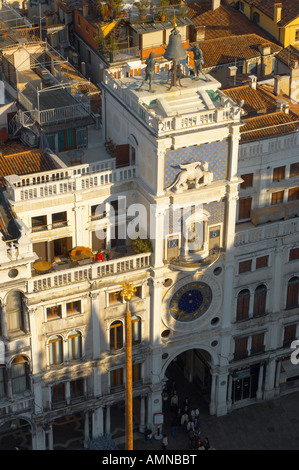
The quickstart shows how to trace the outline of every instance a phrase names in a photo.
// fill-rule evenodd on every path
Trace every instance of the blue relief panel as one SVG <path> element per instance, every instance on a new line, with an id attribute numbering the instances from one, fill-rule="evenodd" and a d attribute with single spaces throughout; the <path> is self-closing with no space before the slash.
<path id="1" fill-rule="evenodd" d="M 202 160 L 209 162 L 209 171 L 213 172 L 213 180 L 216 181 L 226 178 L 228 157 L 228 143 L 227 139 L 222 141 L 219 141 L 172 150 L 168 150 L 165 155 L 165 174 L 164 187 L 167 188 L 170 184 L 174 182 L 176 176 L 180 170 L 179 168 L 173 168 L 182 163 L 188 163 Z"/>
<path id="2" fill-rule="evenodd" d="M 203 209 L 209 212 L 210 216 L 208 220 L 208 226 L 213 225 L 224 222 L 225 205 L 225 201 L 216 201 L 208 204 L 203 204 Z"/>

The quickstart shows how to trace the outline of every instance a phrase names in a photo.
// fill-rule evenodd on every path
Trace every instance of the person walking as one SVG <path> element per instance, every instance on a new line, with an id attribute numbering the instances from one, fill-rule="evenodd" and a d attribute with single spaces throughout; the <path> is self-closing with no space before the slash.
<path id="1" fill-rule="evenodd" d="M 162 450 L 166 450 L 166 449 L 168 445 L 168 439 L 166 434 L 164 434 L 162 440 Z"/>

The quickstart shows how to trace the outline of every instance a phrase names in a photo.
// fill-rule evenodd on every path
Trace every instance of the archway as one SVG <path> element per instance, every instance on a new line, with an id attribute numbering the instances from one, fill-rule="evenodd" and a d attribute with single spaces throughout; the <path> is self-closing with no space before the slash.
<path id="1" fill-rule="evenodd" d="M 32 450 L 32 436 L 31 425 L 26 419 L 18 418 L 16 419 L 11 419 L 6 421 L 0 425 L 0 450 Z"/>
<path id="2" fill-rule="evenodd" d="M 167 394 L 167 399 L 164 393 L 164 398 L 163 402 L 165 408 L 168 399 L 170 404 L 171 396 L 175 388 L 178 396 L 179 406 L 180 408 L 187 397 L 191 407 L 199 407 L 202 413 L 208 414 L 210 410 L 211 390 L 212 381 L 211 370 L 215 363 L 216 359 L 208 350 L 197 348 L 193 348 L 181 352 L 174 357 L 170 358 L 164 370 L 165 390 Z"/>

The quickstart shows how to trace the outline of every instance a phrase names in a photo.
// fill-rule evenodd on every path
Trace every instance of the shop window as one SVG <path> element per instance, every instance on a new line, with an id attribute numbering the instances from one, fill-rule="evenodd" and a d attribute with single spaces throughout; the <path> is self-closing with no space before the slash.
<path id="1" fill-rule="evenodd" d="M 114 321 L 110 326 L 110 351 L 114 351 L 123 348 L 123 323 L 120 321 Z"/>
<path id="2" fill-rule="evenodd" d="M 254 301 L 253 316 L 257 316 L 262 315 L 266 313 L 266 307 L 267 287 L 263 284 L 258 286 L 255 290 L 254 297 Z"/>
<path id="3" fill-rule="evenodd" d="M 239 263 L 239 274 L 241 274 L 247 272 L 251 272 L 252 261 L 251 259 L 249 260 L 243 261 Z"/>
<path id="4" fill-rule="evenodd" d="M 63 345 L 61 336 L 56 335 L 51 338 L 49 342 L 49 353 L 50 365 L 57 365 L 62 363 L 63 361 Z"/>
<path id="5" fill-rule="evenodd" d="M 21 393 L 29 389 L 29 366 L 28 362 L 26 358 L 22 356 L 18 356 L 13 360 L 11 368 L 12 386 L 12 390 L 14 394 Z"/>
<path id="6" fill-rule="evenodd" d="M 0 399 L 6 397 L 7 393 L 7 383 L 6 370 L 5 366 L 0 366 Z"/>
<path id="7" fill-rule="evenodd" d="M 237 307 L 236 320 L 238 321 L 245 320 L 249 318 L 249 311 L 250 293 L 248 289 L 243 289 L 243 290 L 239 292 L 237 299 Z"/>
<path id="8" fill-rule="evenodd" d="M 289 280 L 287 287 L 287 296 L 286 307 L 287 309 L 292 308 L 294 308 L 298 306 L 298 302 L 299 284 L 299 279 L 298 277 L 294 277 Z"/>

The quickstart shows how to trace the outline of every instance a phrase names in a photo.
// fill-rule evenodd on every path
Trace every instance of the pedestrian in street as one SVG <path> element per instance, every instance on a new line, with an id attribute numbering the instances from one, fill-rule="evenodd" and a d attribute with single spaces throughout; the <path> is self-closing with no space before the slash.
<path id="1" fill-rule="evenodd" d="M 178 407 L 178 394 L 177 396 L 176 391 L 174 391 L 174 393 L 171 398 L 170 402 L 170 406 L 175 409 L 179 408 Z"/>
<path id="2" fill-rule="evenodd" d="M 209 450 L 210 446 L 209 439 L 206 437 L 203 442 L 203 447 L 204 445 L 205 450 Z"/>
<path id="3" fill-rule="evenodd" d="M 187 424 L 189 420 L 188 414 L 185 412 L 184 412 L 181 418 L 181 424 L 185 429 L 187 428 Z"/>
<path id="4" fill-rule="evenodd" d="M 166 434 L 164 434 L 162 440 L 162 450 L 166 450 L 168 443 L 168 439 Z"/>
<path id="5" fill-rule="evenodd" d="M 177 417 L 175 417 L 172 422 L 172 436 L 175 437 L 176 437 L 177 433 L 178 420 Z"/>
<path id="6" fill-rule="evenodd" d="M 188 433 L 189 444 L 189 448 L 190 450 L 193 449 L 195 439 L 193 430 L 191 428 Z"/>

